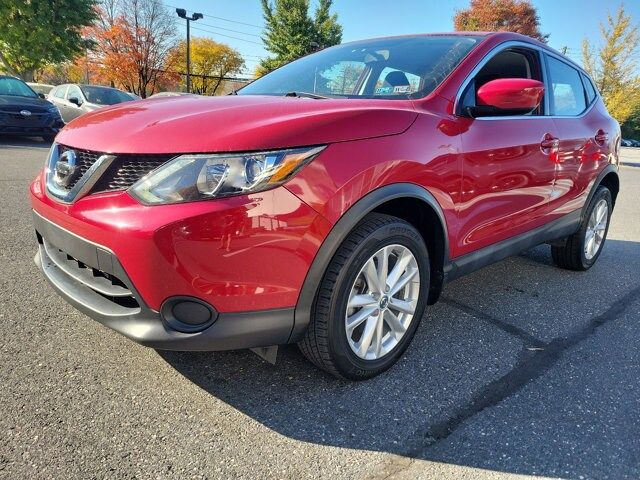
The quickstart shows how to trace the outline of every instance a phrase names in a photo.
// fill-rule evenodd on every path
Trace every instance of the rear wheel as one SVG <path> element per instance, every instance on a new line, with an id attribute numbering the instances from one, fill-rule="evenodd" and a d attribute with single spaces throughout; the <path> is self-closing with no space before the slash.
<path id="1" fill-rule="evenodd" d="M 429 284 L 429 258 L 426 246 L 419 232 L 410 224 L 393 216 L 371 213 L 352 231 L 337 251 L 320 283 L 313 309 L 311 322 L 304 338 L 299 344 L 301 351 L 317 366 L 339 377 L 358 380 L 372 377 L 391 367 L 409 345 L 425 309 Z"/>
<path id="2" fill-rule="evenodd" d="M 581 271 L 587 270 L 597 261 L 605 242 L 613 206 L 611 191 L 606 186 L 599 186 L 588 207 L 580 228 L 576 233 L 568 237 L 562 245 L 552 245 L 551 250 L 553 260 L 556 265 L 562 268 Z"/>

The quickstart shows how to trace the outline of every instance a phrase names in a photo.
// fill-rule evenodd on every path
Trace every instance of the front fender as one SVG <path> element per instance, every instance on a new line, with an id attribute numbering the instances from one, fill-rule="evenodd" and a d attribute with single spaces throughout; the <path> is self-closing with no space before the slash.
<path id="1" fill-rule="evenodd" d="M 444 234 L 445 248 L 444 246 L 445 257 L 448 257 L 448 234 L 444 213 L 436 198 L 427 190 L 417 185 L 409 183 L 398 183 L 379 188 L 371 192 L 351 206 L 335 224 L 323 242 L 314 259 L 307 273 L 295 308 L 294 319 L 294 325 L 289 342 L 295 342 L 301 339 L 311 320 L 311 312 L 318 287 L 328 266 L 339 247 L 358 223 L 369 213 L 388 201 L 399 198 L 414 198 L 423 201 L 433 209 L 441 223 Z M 448 264 L 448 258 L 444 258 L 444 263 Z"/>

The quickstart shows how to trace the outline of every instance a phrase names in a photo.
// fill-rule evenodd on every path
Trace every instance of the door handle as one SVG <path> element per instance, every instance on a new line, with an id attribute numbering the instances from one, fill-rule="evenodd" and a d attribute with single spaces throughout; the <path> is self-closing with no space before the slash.
<path id="1" fill-rule="evenodd" d="M 551 154 L 557 151 L 559 147 L 559 139 L 548 133 L 544 135 L 544 136 L 540 144 L 541 151 L 546 154 Z"/>
<path id="2" fill-rule="evenodd" d="M 594 140 L 596 144 L 600 146 L 604 146 L 608 141 L 609 137 L 608 138 L 608 133 L 601 129 L 599 129 L 596 133 L 594 137 Z"/>

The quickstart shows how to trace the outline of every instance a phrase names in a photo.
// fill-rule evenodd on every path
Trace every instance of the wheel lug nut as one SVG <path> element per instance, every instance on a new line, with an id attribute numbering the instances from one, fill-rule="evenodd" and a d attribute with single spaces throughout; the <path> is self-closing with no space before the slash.
<path id="1" fill-rule="evenodd" d="M 389 286 L 385 286 L 385 293 L 388 293 L 390 290 Z"/>

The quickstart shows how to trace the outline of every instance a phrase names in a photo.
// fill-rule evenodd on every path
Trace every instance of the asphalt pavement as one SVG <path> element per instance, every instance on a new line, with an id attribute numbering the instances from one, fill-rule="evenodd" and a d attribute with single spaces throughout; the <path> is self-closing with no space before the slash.
<path id="1" fill-rule="evenodd" d="M 159 352 L 134 344 L 74 310 L 56 295 L 39 274 L 32 261 L 36 248 L 26 187 L 45 160 L 48 144 L 5 137 L 0 143 L 0 479 L 167 478 L 368 478 L 373 479 L 542 477 L 640 479 L 640 149 L 623 149 L 622 185 L 605 248 L 596 266 L 583 274 L 554 268 L 548 246 L 541 246 L 446 285 L 441 302 L 429 309 L 407 353 L 393 369 L 369 382 L 351 383 L 336 380 L 308 364 L 294 345 L 281 349 L 275 367 L 248 351 L 217 353 Z"/>

